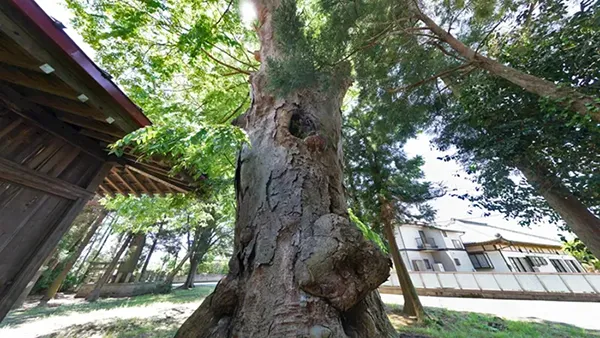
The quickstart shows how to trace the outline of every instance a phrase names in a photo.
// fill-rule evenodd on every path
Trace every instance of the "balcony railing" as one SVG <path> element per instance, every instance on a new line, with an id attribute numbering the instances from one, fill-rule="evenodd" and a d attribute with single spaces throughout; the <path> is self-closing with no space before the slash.
<path id="1" fill-rule="evenodd" d="M 418 248 L 421 249 L 433 249 L 438 248 L 433 238 L 427 238 L 425 242 L 423 242 L 423 239 L 419 237 L 418 237 L 416 238 L 415 238 L 417 245 Z"/>

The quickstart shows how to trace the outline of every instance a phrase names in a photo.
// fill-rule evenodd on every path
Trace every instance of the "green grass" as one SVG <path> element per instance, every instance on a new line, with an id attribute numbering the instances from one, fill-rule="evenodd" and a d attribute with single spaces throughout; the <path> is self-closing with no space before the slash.
<path id="1" fill-rule="evenodd" d="M 422 335 L 426 337 L 461 338 L 489 337 L 500 338 L 541 337 L 545 338 L 560 337 L 600 337 L 600 332 L 587 330 L 571 325 L 544 321 L 540 322 L 518 321 L 508 320 L 493 316 L 479 313 L 453 311 L 436 308 L 427 308 L 426 311 L 429 318 L 421 325 L 414 324 L 406 326 L 406 320 L 400 316 L 401 308 L 397 306 L 388 306 L 391 321 L 395 328 L 402 333 Z"/>
<path id="2" fill-rule="evenodd" d="M 70 327 L 62 332 L 42 336 L 38 338 L 69 338 L 96 337 L 100 336 L 106 338 L 141 338 L 145 337 L 160 338 L 172 338 L 181 324 L 180 320 L 159 318 L 139 319 L 132 319 L 124 320 L 118 319 L 112 322 L 99 324 L 91 323 L 83 325 L 74 325 Z"/>
<path id="3" fill-rule="evenodd" d="M 175 290 L 169 294 L 151 294 L 128 298 L 119 298 L 101 299 L 93 303 L 83 303 L 63 305 L 56 307 L 36 307 L 25 310 L 19 310 L 11 311 L 4 320 L 0 323 L 0 327 L 15 325 L 37 318 L 41 318 L 49 316 L 65 315 L 71 312 L 84 313 L 99 310 L 107 310 L 115 308 L 145 306 L 154 303 L 162 302 L 181 303 L 193 302 L 201 299 L 207 296 L 215 288 L 211 286 L 198 286 L 190 290 Z"/>
<path id="4" fill-rule="evenodd" d="M 394 305 L 387 305 L 388 313 L 393 324 L 402 337 L 476 338 L 481 337 L 506 338 L 535 337 L 551 338 L 556 337 L 600 337 L 600 332 L 586 330 L 571 325 L 548 322 L 536 322 L 514 321 L 479 313 L 461 312 L 435 308 L 427 308 L 428 319 L 422 324 L 416 325 L 401 315 L 401 307 Z M 83 303 L 50 307 L 33 308 L 28 310 L 11 312 L 0 325 L 0 327 L 19 324 L 28 321 L 34 321 L 38 318 L 52 316 L 67 315 L 72 312 L 78 313 L 99 310 L 108 310 L 116 308 L 144 306 L 160 302 L 185 303 L 201 300 L 212 291 L 214 287 L 200 286 L 190 290 L 177 290 L 169 294 L 147 295 L 123 299 L 106 299 L 93 303 Z M 113 321 L 70 326 L 61 332 L 42 337 L 51 338 L 84 337 L 95 336 L 110 338 L 147 337 L 157 337 L 162 338 L 173 337 L 186 315 L 182 311 L 180 315 L 162 314 L 149 318 L 118 319 Z"/>

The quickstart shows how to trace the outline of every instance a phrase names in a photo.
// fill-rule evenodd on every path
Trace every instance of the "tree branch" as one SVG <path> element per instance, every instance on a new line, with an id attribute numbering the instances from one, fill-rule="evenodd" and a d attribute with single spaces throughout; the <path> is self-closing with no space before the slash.
<path id="1" fill-rule="evenodd" d="M 432 76 L 425 79 L 419 81 L 407 86 L 390 89 L 389 88 L 387 92 L 394 93 L 402 91 L 407 91 L 420 86 L 424 84 L 432 81 L 438 78 L 443 76 L 448 75 L 461 69 L 463 69 L 471 66 L 472 64 L 471 63 L 467 63 L 447 70 L 436 74 Z"/>
<path id="2" fill-rule="evenodd" d="M 202 52 L 212 60 L 216 62 L 221 65 L 239 72 L 240 73 L 250 76 L 252 74 L 249 72 L 236 67 L 223 62 L 217 59 L 209 53 L 204 49 L 201 49 Z"/>

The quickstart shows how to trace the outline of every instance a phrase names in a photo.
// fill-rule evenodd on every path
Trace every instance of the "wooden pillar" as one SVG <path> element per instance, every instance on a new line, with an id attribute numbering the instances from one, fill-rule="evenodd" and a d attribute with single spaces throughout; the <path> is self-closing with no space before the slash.
<path id="1" fill-rule="evenodd" d="M 74 199 L 70 205 L 50 228 L 45 237 L 32 251 L 27 259 L 23 261 L 20 269 L 13 279 L 5 285 L 0 285 L 0 320 L 3 319 L 24 290 L 29 282 L 34 276 L 45 260 L 51 252 L 58 244 L 60 240 L 70 227 L 75 218 L 81 211 L 93 194 L 86 196 L 82 196 Z M 107 174 L 112 168 L 114 164 L 110 162 L 104 162 L 99 168 L 86 186 L 86 190 L 90 192 L 94 192 Z"/>

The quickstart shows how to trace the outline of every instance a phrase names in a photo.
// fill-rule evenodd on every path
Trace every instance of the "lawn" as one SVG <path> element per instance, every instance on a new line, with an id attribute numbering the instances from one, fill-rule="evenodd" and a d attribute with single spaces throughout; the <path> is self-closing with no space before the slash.
<path id="1" fill-rule="evenodd" d="M 0 325 L 0 336 L 19 334 L 19 328 L 29 325 L 29 331 L 33 330 L 38 337 L 111 337 L 119 338 L 138 337 L 172 337 L 177 329 L 204 297 L 212 291 L 212 287 L 201 286 L 190 290 L 177 290 L 167 295 L 148 295 L 125 299 L 107 299 L 92 303 L 79 302 L 55 307 L 35 308 L 13 311 Z M 423 324 L 415 324 L 412 320 L 401 315 L 401 308 L 396 305 L 388 305 L 388 314 L 400 337 L 442 337 L 446 338 L 475 337 L 600 337 L 600 333 L 586 330 L 570 325 L 545 322 L 536 322 L 514 321 L 477 313 L 459 312 L 435 308 L 427 308 L 428 318 Z M 61 320 L 66 323 L 62 326 L 44 329 L 44 323 L 54 323 Z M 84 316 L 86 320 L 76 319 L 72 325 L 69 319 L 73 316 Z"/>

